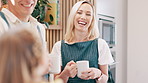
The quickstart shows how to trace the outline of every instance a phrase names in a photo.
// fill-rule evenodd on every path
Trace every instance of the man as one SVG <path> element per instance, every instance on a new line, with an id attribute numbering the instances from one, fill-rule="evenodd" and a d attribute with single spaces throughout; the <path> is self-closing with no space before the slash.
<path id="1" fill-rule="evenodd" d="M 5 17 L 8 22 L 8 24 L 0 15 L 0 35 L 4 32 L 11 28 L 14 29 L 13 27 L 17 26 L 18 25 L 25 26 L 29 26 L 33 28 L 34 28 L 34 30 L 39 32 L 40 33 L 43 40 L 44 42 L 45 40 L 45 29 L 43 25 L 42 26 L 39 22 L 38 23 L 36 19 L 31 16 L 31 15 L 33 11 L 35 6 L 36 6 L 37 0 L 8 0 L 8 8 L 6 9 L 7 8 L 2 8 L 1 12 L 3 13 Z"/>

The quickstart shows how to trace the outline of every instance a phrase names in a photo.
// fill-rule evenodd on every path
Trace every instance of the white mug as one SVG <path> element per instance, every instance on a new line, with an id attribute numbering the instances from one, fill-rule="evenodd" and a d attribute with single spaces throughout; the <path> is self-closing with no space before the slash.
<path id="1" fill-rule="evenodd" d="M 51 65 L 49 71 L 50 74 L 56 74 L 60 73 L 61 69 L 61 57 L 57 55 L 49 54 L 50 61 Z"/>
<path id="2" fill-rule="evenodd" d="M 87 70 L 89 67 L 89 61 L 83 60 L 82 61 L 78 61 L 76 62 L 77 66 L 78 72 L 77 76 L 80 77 L 82 72 Z"/>

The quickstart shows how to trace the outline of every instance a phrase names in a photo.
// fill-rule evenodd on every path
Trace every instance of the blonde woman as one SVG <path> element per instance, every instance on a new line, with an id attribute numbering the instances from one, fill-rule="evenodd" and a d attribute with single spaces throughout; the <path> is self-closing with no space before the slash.
<path id="1" fill-rule="evenodd" d="M 80 1 L 75 4 L 71 10 L 67 23 L 67 31 L 65 35 L 65 39 L 56 43 L 53 47 L 52 54 L 61 56 L 62 58 L 62 70 L 60 74 L 55 76 L 57 77 L 55 78 L 61 78 L 63 79 L 65 83 L 107 83 L 108 77 L 108 64 L 114 62 L 114 61 L 111 55 L 109 48 L 107 44 L 103 39 L 97 37 L 99 37 L 98 27 L 96 26 L 95 17 L 95 12 L 94 7 L 90 2 L 84 1 Z M 88 60 L 90 65 L 89 64 L 89 68 L 87 71 L 83 71 L 81 76 L 79 77 L 77 77 L 77 72 L 76 61 L 80 61 L 81 60 Z"/>
<path id="2" fill-rule="evenodd" d="M 3 33 L 0 38 L 0 83 L 39 83 L 43 81 L 42 78 L 43 78 L 42 76 L 48 72 L 49 66 L 49 59 L 47 55 L 47 53 L 44 48 L 43 46 L 42 48 L 42 43 L 39 37 L 33 32 L 30 31 L 33 31 L 28 28 L 29 29 L 25 29 L 21 27 L 23 29 L 9 30 L 8 31 L 8 32 Z"/>

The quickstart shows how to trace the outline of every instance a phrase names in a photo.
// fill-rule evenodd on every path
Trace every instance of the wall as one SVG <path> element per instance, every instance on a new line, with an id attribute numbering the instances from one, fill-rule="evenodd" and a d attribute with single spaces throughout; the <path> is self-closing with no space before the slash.
<path id="1" fill-rule="evenodd" d="M 127 83 L 127 7 L 126 9 L 127 5 L 127 1 L 125 0 L 116 0 L 116 8 L 115 6 L 116 10 L 116 18 L 117 34 L 117 43 L 116 54 L 116 58 L 117 62 L 119 62 L 116 67 L 117 67 L 116 74 L 116 83 Z M 133 83 L 132 81 L 131 83 Z"/>
<path id="2" fill-rule="evenodd" d="M 147 66 L 148 60 L 148 28 L 148 0 L 128 0 L 128 45 L 128 50 L 127 55 L 128 53 L 127 68 L 127 83 L 148 83 L 148 64 Z"/>
<path id="3" fill-rule="evenodd" d="M 147 83 L 148 81 L 147 77 L 148 71 L 148 64 L 147 66 L 148 60 L 147 61 L 148 57 L 148 36 L 147 38 L 148 32 L 148 10 L 147 12 L 148 5 L 147 7 L 148 0 L 117 0 L 114 2 L 116 2 L 115 6 L 116 10 L 115 15 L 116 19 L 117 31 L 117 49 L 116 47 L 117 53 L 117 62 L 119 62 L 117 65 L 116 83 Z M 127 4 L 128 2 L 128 6 Z"/>
<path id="4" fill-rule="evenodd" d="M 117 29 L 116 34 L 117 32 L 116 38 L 117 36 L 116 40 L 117 42 L 116 49 L 116 60 L 118 63 L 116 65 L 116 83 L 127 83 L 127 7 L 126 9 L 127 5 L 127 1 L 125 0 L 97 0 L 97 13 L 99 13 L 107 15 L 113 16 L 115 17 L 116 27 Z"/>

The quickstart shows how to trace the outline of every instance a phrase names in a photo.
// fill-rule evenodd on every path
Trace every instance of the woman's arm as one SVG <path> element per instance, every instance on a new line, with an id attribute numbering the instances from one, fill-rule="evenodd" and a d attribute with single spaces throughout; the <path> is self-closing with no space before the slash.
<path id="1" fill-rule="evenodd" d="M 99 83 L 107 83 L 108 79 L 108 65 L 99 65 L 101 73 L 101 75 L 100 76 L 96 78 L 96 82 Z"/>
<path id="2" fill-rule="evenodd" d="M 97 83 L 107 83 L 108 79 L 108 64 L 110 64 L 114 62 L 113 58 L 108 45 L 105 40 L 99 38 L 98 41 L 98 45 L 99 43 L 98 48 L 99 56 L 98 60 L 99 64 L 98 62 L 99 66 L 99 67 L 102 73 L 102 76 L 101 77 L 97 79 Z"/>

